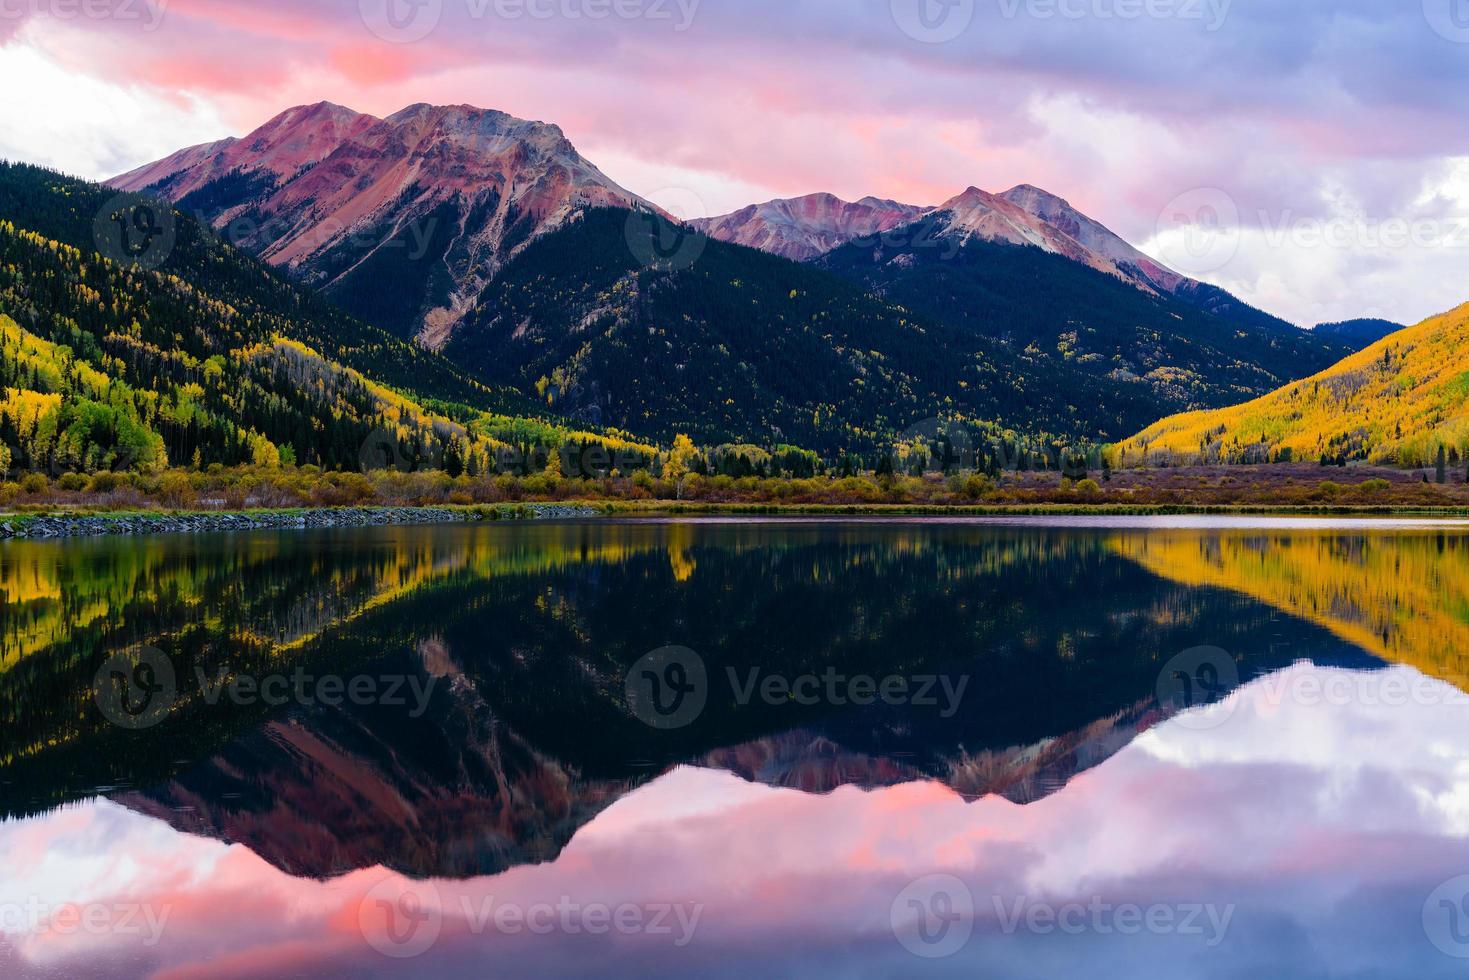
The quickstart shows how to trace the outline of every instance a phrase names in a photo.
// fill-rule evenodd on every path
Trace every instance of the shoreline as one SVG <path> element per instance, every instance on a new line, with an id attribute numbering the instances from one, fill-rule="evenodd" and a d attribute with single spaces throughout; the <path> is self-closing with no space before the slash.
<path id="1" fill-rule="evenodd" d="M 529 503 L 510 505 L 461 506 L 308 508 L 213 511 L 38 512 L 0 515 L 0 540 L 48 540 L 77 537 L 165 535 L 267 530 L 303 530 L 337 528 L 433 525 L 503 521 L 561 520 L 598 516 L 599 510 L 580 504 Z"/>
<path id="2" fill-rule="evenodd" d="M 374 506 L 208 511 L 78 511 L 57 510 L 0 514 L 0 541 L 270 530 L 302 530 L 361 527 L 419 526 L 514 521 L 703 517 L 1011 518 L 1022 517 L 1183 517 L 1190 516 L 1392 518 L 1469 519 L 1469 507 L 1311 505 L 1193 505 L 1055 504 L 958 506 L 885 504 L 784 505 L 653 501 L 565 501 L 490 505 Z"/>
<path id="3" fill-rule="evenodd" d="M 602 516 L 782 516 L 961 517 L 1232 516 L 1436 517 L 1469 519 L 1469 506 L 1447 507 L 1401 505 L 1139 504 L 1073 503 L 942 505 L 900 504 L 756 504 L 653 501 L 644 502 L 612 501 L 588 504 Z"/>

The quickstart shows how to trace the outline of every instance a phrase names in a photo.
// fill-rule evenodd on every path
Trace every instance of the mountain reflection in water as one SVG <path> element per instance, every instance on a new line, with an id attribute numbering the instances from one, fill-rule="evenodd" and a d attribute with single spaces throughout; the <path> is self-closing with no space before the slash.
<path id="1" fill-rule="evenodd" d="M 1084 529 L 869 523 L 643 523 L 629 522 L 26 543 L 0 548 L 0 810 L 16 818 L 0 827 L 0 898 L 55 894 L 55 903 L 118 896 L 170 906 L 175 917 L 154 947 L 0 926 L 0 969 L 22 976 L 51 969 L 124 977 L 179 970 L 190 975 L 392 975 L 400 965 L 365 942 L 353 910 L 381 882 L 431 888 L 444 907 L 443 934 L 415 965 L 453 975 L 679 972 L 736 976 L 757 962 L 788 974 L 1198 976 L 1447 975 L 1456 964 L 1424 938 L 1423 901 L 1450 872 L 1467 874 L 1469 710 L 1463 703 L 1469 540 L 1448 529 Z M 652 934 L 483 935 L 461 911 L 486 897 L 702 905 L 694 940 L 674 947 Z M 1011 902 L 1100 896 L 1116 901 L 1235 906 L 1227 937 L 1212 947 L 1170 936 L 1042 935 L 1006 927 Z M 914 958 L 894 939 L 890 906 L 909 881 L 940 870 L 960 877 L 975 897 L 974 940 L 946 959 Z M 803 703 L 738 697 L 743 677 L 829 675 L 964 679 L 957 711 L 913 704 Z M 209 696 L 212 678 L 292 673 L 405 678 L 423 704 L 237 704 Z M 97 710 L 93 679 L 112 653 L 142 646 L 159 649 L 175 668 L 178 692 L 163 722 L 140 732 L 118 728 Z M 708 670 L 709 702 L 687 726 L 661 731 L 640 721 L 626 699 L 627 671 L 650 651 L 672 644 L 694 651 Z M 1183 650 L 1222 648 L 1236 675 L 1179 719 L 1159 698 L 1160 674 Z M 1361 693 L 1410 689 L 1407 703 Z M 1324 684 L 1347 697 L 1301 697 Z"/>

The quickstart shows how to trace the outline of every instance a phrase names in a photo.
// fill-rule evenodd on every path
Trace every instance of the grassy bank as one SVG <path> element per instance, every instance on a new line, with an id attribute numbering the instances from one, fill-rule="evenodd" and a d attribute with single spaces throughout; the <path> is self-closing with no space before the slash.
<path id="1" fill-rule="evenodd" d="M 611 514 L 669 513 L 910 516 L 957 514 L 1023 515 L 1297 513 L 1337 514 L 1469 514 L 1469 487 L 1458 473 L 1440 484 L 1427 473 L 1361 467 L 1331 468 L 1299 464 L 1127 470 L 1074 480 L 1046 472 L 1005 473 L 997 479 L 979 474 L 824 476 L 799 479 L 687 475 L 676 482 L 642 473 L 593 479 L 569 479 L 546 473 L 451 478 L 441 472 L 321 472 L 308 467 L 176 470 L 160 476 L 68 475 L 53 481 L 33 473 L 19 483 L 0 483 L 0 511 L 19 515 L 96 514 L 172 515 L 279 514 L 346 508 L 446 508 L 455 513 L 508 514 L 518 507 L 586 505 Z"/>

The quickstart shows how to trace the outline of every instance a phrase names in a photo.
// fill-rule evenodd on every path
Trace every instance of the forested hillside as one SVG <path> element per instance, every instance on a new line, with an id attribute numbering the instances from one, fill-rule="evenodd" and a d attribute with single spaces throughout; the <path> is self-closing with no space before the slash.
<path id="1" fill-rule="evenodd" d="M 1039 357 L 877 299 L 837 276 L 751 249 L 651 225 L 648 218 L 602 208 L 531 245 L 498 276 L 444 353 L 485 380 L 537 392 L 548 408 L 665 439 L 684 431 L 700 442 L 794 443 L 830 454 L 883 447 L 912 424 L 939 416 L 968 423 L 980 438 L 1006 428 L 1083 439 L 1116 432 L 1154 416 L 1141 386 L 1120 389 L 1059 359 Z M 681 233 L 692 236 L 663 254 Z M 670 253 L 670 260 L 638 259 Z"/>
<path id="2" fill-rule="evenodd" d="M 489 433 L 499 424 L 483 412 L 522 404 L 516 397 L 469 380 L 445 360 L 353 319 L 213 238 L 183 215 L 148 215 L 135 206 L 102 188 L 27 166 L 0 165 L 0 438 L 5 468 L 51 472 L 150 469 L 171 465 L 310 463 L 329 469 L 358 469 L 386 452 L 390 464 L 402 467 L 440 466 L 451 471 L 484 471 L 503 444 Z M 107 258 L 97 251 L 117 220 L 151 232 L 162 252 Z M 414 397 L 432 398 L 444 409 L 430 412 Z M 550 428 L 527 422 L 541 436 Z"/>
<path id="3" fill-rule="evenodd" d="M 1311 331 L 1318 336 L 1340 338 L 1355 342 L 1365 347 L 1403 329 L 1405 325 L 1377 318 L 1363 318 L 1337 322 L 1320 324 Z"/>
<path id="4" fill-rule="evenodd" d="M 146 264 L 164 276 L 181 281 L 201 295 L 220 299 L 232 307 L 231 336 L 259 341 L 277 333 L 305 343 L 333 361 L 366 373 L 385 384 L 429 398 L 461 402 L 489 409 L 524 407 L 512 392 L 490 390 L 468 378 L 446 360 L 354 318 L 310 290 L 302 289 L 265 265 L 229 245 L 193 219 L 175 212 L 148 247 Z M 89 254 L 97 252 L 102 228 L 134 216 L 118 213 L 99 217 L 105 205 L 139 201 L 100 185 L 72 179 L 42 168 L 0 161 L 0 217 L 22 229 Z M 134 232 L 131 239 L 137 248 L 149 239 Z M 159 253 L 167 255 L 159 265 L 153 261 Z"/>
<path id="5" fill-rule="evenodd" d="M 1306 331 L 1249 306 L 1229 293 L 1166 268 L 1057 195 L 1027 184 L 996 196 L 973 186 L 933 209 L 868 198 L 851 205 L 827 194 L 754 206 L 716 221 L 658 227 L 658 208 L 612 182 L 555 127 L 473 107 L 416 104 L 381 120 L 328 102 L 288 109 L 241 139 L 188 148 L 113 180 L 113 187 L 164 196 L 296 281 L 399 338 L 415 337 L 457 366 L 398 348 L 380 348 L 387 362 L 362 349 L 354 320 L 300 338 L 329 357 L 430 397 L 474 402 L 470 395 L 438 393 L 474 380 L 516 391 L 526 404 L 663 441 L 685 432 L 703 445 L 804 446 L 834 462 L 842 453 L 870 456 L 933 420 L 964 427 L 976 441 L 1090 444 L 1113 441 L 1175 412 L 1237 404 L 1326 367 L 1369 342 L 1352 335 Z M 215 281 L 196 263 L 179 275 L 211 292 Z M 776 256 L 811 258 L 801 266 Z"/>
<path id="6" fill-rule="evenodd" d="M 1238 403 L 1323 368 L 1360 347 L 1346 339 L 1313 335 L 1233 300 L 1216 314 L 1179 299 L 1145 293 L 1127 282 L 1039 249 L 963 238 L 950 234 L 942 213 L 889 233 L 878 243 L 847 244 L 819 260 L 817 264 L 923 316 L 969 335 L 986 338 L 1025 360 L 1039 377 L 1067 368 L 1088 378 L 1096 392 L 1097 435 L 1131 431 L 1161 416 L 1178 411 Z M 1106 420 L 1121 415 L 1127 422 L 1111 428 Z"/>
<path id="7" fill-rule="evenodd" d="M 1165 419 L 1121 444 L 1116 451 L 1123 461 L 1178 462 L 1193 461 L 1265 462 L 1286 459 L 1333 462 L 1370 461 L 1409 467 L 1458 464 L 1469 451 L 1469 309 L 1467 305 L 1391 335 L 1321 373 L 1245 404 L 1215 411 L 1189 413 Z"/>

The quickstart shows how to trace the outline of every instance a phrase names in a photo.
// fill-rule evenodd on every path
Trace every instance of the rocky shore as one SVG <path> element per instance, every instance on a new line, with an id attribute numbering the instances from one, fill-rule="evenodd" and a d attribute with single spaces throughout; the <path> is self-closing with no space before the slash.
<path id="1" fill-rule="evenodd" d="M 204 533 L 277 529 L 304 529 L 487 522 L 501 520 L 556 520 L 598 516 L 600 512 L 593 507 L 551 504 L 525 504 L 477 507 L 375 507 L 205 513 L 140 513 L 69 515 L 0 515 L 0 540 L 12 538 L 45 539 L 88 536 L 181 533 Z"/>

